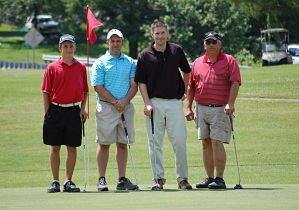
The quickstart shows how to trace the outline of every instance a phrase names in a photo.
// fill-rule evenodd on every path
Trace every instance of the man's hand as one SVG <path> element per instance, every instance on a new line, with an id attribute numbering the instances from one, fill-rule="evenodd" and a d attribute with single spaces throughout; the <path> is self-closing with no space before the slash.
<path id="1" fill-rule="evenodd" d="M 187 98 L 187 94 L 185 93 L 181 99 L 183 101 Z"/>
<path id="2" fill-rule="evenodd" d="M 224 109 L 225 114 L 228 115 L 232 115 L 235 110 L 234 104 L 227 104 Z"/>
<path id="3" fill-rule="evenodd" d="M 195 120 L 194 119 L 194 111 L 193 113 L 192 109 L 187 109 L 186 112 L 185 116 L 187 121 Z"/>
<path id="4" fill-rule="evenodd" d="M 115 104 L 114 103 L 114 107 L 115 107 L 117 111 L 122 112 L 124 111 L 127 104 L 127 101 L 124 99 L 120 100 L 117 100 Z"/>
<path id="5" fill-rule="evenodd" d="M 152 114 L 153 109 L 152 105 L 146 105 L 144 108 L 144 114 L 149 117 L 151 117 L 151 112 Z"/>
<path id="6" fill-rule="evenodd" d="M 85 110 L 81 110 L 80 113 L 81 120 L 84 121 L 87 119 L 88 115 L 88 114 Z"/>

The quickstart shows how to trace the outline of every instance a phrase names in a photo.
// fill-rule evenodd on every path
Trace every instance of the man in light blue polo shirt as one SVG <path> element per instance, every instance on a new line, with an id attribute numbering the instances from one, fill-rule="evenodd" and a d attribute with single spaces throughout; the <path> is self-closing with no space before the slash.
<path id="1" fill-rule="evenodd" d="M 128 156 L 127 139 L 122 122 L 121 115 L 124 114 L 130 143 L 135 143 L 134 118 L 135 109 L 133 105 L 130 101 L 135 95 L 137 91 L 137 85 L 134 80 L 136 70 L 136 66 L 134 60 L 120 51 L 123 45 L 123 35 L 118 29 L 111 29 L 107 35 L 107 44 L 109 48 L 105 55 L 102 56 L 96 60 L 92 67 L 90 76 L 91 78 L 91 84 L 96 92 L 98 101 L 96 109 L 96 128 L 97 126 L 96 141 L 98 144 L 96 155 L 99 177 L 98 184 L 98 191 L 108 191 L 108 188 L 105 176 L 109 155 L 109 149 L 111 144 L 116 143 L 117 150 L 116 153 L 116 157 L 118 168 L 118 173 L 119 179 L 116 188 L 118 190 L 135 190 L 139 187 L 131 183 L 129 179 L 126 178 L 126 168 Z"/>

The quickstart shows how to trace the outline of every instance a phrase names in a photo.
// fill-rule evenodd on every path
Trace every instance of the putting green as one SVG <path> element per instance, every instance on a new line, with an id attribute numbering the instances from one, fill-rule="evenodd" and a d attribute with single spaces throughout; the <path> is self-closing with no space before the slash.
<path id="1" fill-rule="evenodd" d="M 234 185 L 228 185 L 229 189 L 221 190 L 195 189 L 190 191 L 177 190 L 175 185 L 167 185 L 165 190 L 158 192 L 150 191 L 149 186 L 140 186 L 142 192 L 116 191 L 112 190 L 108 192 L 102 192 L 100 193 L 95 190 L 96 186 L 91 186 L 87 188 L 87 192 L 75 193 L 60 193 L 50 194 L 46 193 L 46 187 L 42 188 L 0 188 L 0 209 L 93 209 L 185 209 L 298 209 L 299 203 L 298 199 L 299 195 L 299 184 L 293 185 L 285 185 L 281 184 L 269 185 L 257 185 L 252 184 L 248 185 L 244 185 L 242 190 L 236 190 L 232 189 Z"/>

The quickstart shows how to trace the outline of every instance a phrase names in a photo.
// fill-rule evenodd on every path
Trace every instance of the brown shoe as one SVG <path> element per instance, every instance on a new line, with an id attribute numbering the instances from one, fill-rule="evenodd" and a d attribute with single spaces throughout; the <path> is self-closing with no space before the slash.
<path id="1" fill-rule="evenodd" d="M 151 190 L 155 191 L 159 191 L 163 189 L 164 181 L 162 179 L 158 179 L 154 181 L 154 185 L 152 186 Z"/>
<path id="2" fill-rule="evenodd" d="M 178 183 L 178 188 L 181 189 L 189 189 L 187 190 L 192 189 L 192 187 L 188 182 L 187 180 L 182 180 L 182 181 Z"/>

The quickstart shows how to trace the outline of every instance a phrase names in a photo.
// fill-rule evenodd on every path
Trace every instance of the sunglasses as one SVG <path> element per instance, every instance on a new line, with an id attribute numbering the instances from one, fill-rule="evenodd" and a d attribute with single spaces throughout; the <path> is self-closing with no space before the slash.
<path id="1" fill-rule="evenodd" d="M 208 45 L 212 44 L 215 45 L 217 44 L 217 40 L 209 40 L 205 41 L 205 44 Z"/>

